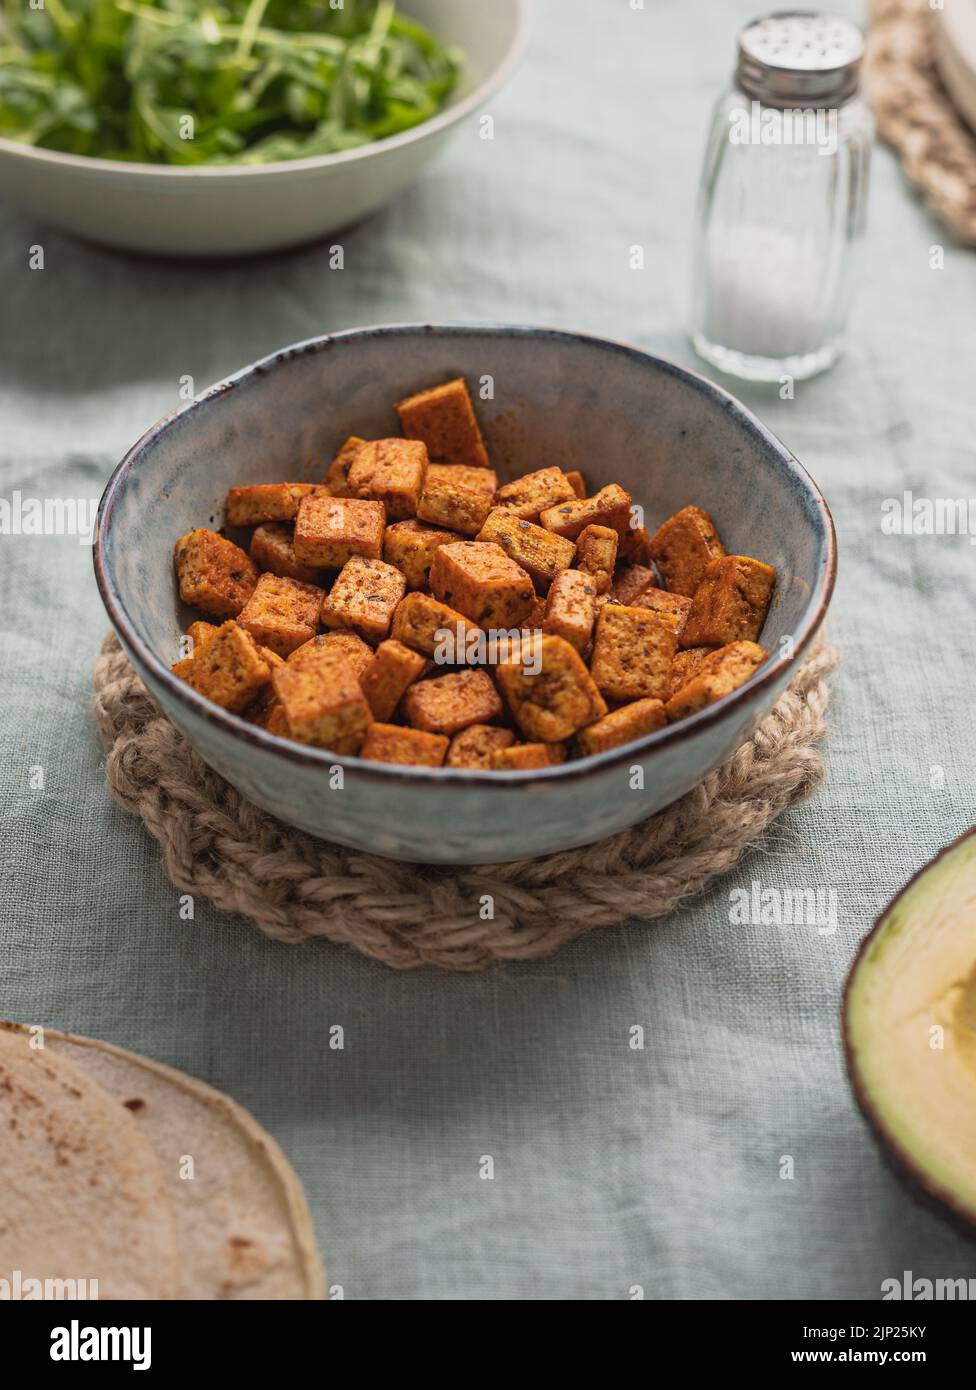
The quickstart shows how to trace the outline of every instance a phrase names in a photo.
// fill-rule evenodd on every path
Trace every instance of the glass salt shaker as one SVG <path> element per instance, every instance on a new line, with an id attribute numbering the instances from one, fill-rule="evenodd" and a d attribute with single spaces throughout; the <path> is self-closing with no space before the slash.
<path id="1" fill-rule="evenodd" d="M 699 199 L 692 338 L 697 353 L 719 369 L 743 378 L 764 381 L 807 378 L 831 366 L 839 354 L 856 279 L 859 246 L 863 236 L 874 124 L 869 108 L 859 95 L 859 74 L 864 45 L 860 31 L 846 20 L 823 13 L 788 11 L 754 21 L 741 32 L 734 84 L 715 107 L 704 163 Z"/>

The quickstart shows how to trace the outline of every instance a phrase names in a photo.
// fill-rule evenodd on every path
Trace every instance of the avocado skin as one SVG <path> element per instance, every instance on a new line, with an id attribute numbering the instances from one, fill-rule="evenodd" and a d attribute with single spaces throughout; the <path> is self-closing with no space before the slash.
<path id="1" fill-rule="evenodd" d="M 950 1191 L 936 1183 L 923 1172 L 907 1152 L 888 1132 L 863 1084 L 857 1066 L 850 1034 L 849 1003 L 853 983 L 862 959 L 879 931 L 907 892 L 937 864 L 976 834 L 976 825 L 944 847 L 912 876 L 886 906 L 863 939 L 846 976 L 841 1003 L 841 1026 L 847 1072 L 854 1097 L 888 1166 L 915 1202 L 939 1217 L 967 1240 L 976 1244 L 976 1218 L 966 1209 L 961 1207 Z"/>

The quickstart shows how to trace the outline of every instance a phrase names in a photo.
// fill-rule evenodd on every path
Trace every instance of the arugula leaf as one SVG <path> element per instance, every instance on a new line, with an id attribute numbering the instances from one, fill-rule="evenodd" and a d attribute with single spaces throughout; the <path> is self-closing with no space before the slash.
<path id="1" fill-rule="evenodd" d="M 112 159 L 182 165 L 264 163 L 348 150 L 407 130 L 436 114 L 456 85 L 464 58 L 399 10 L 393 0 L 347 0 L 337 9 L 327 0 L 71 0 L 45 0 L 43 9 L 32 9 L 22 0 L 0 0 L 0 136 L 48 149 Z"/>

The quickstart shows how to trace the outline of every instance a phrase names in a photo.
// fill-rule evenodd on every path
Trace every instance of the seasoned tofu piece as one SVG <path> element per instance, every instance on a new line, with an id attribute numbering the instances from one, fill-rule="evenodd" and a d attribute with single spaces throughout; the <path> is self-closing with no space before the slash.
<path id="1" fill-rule="evenodd" d="M 461 539 L 457 533 L 428 525 L 415 520 L 406 520 L 387 527 L 384 535 L 383 550 L 384 561 L 400 569 L 406 576 L 408 589 L 422 589 L 428 586 L 430 569 L 438 547 Z"/>
<path id="2" fill-rule="evenodd" d="M 268 522 L 257 526 L 252 535 L 249 554 L 259 569 L 284 578 L 290 578 L 301 582 L 322 584 L 323 570 L 300 563 L 295 554 L 293 534 L 293 526 L 284 522 Z"/>
<path id="3" fill-rule="evenodd" d="M 269 521 L 293 521 L 297 515 L 299 505 L 303 498 L 312 494 L 315 489 L 313 484 L 282 483 L 278 484 L 263 484 L 233 488 L 227 494 L 226 509 L 227 523 L 232 526 L 247 526 Z"/>
<path id="4" fill-rule="evenodd" d="M 255 641 L 284 657 L 312 639 L 317 634 L 319 614 L 325 591 L 317 586 L 266 573 L 261 575 L 251 596 L 238 617 L 239 624 L 254 637 Z"/>
<path id="5" fill-rule="evenodd" d="M 710 514 L 695 506 L 686 506 L 662 524 L 651 541 L 650 552 L 668 591 L 690 598 L 694 597 L 709 564 L 726 555 Z"/>
<path id="6" fill-rule="evenodd" d="M 562 743 L 536 743 L 517 743 L 509 747 L 492 752 L 490 766 L 492 770 L 503 771 L 534 770 L 561 764 L 566 761 L 566 750 Z"/>
<path id="7" fill-rule="evenodd" d="M 542 631 L 546 613 L 547 599 L 536 595 L 532 606 L 522 621 L 521 627 L 523 631 Z"/>
<path id="8" fill-rule="evenodd" d="M 611 591 L 615 599 L 622 604 L 631 605 L 637 597 L 649 589 L 658 587 L 657 576 L 653 570 L 641 564 L 628 564 L 618 567 Z"/>
<path id="9" fill-rule="evenodd" d="M 700 672 L 704 663 L 712 654 L 722 649 L 708 646 L 703 646 L 679 651 L 674 656 L 669 673 L 667 694 L 664 698 L 669 700 L 688 681 Z"/>
<path id="10" fill-rule="evenodd" d="M 544 632 L 564 638 L 579 652 L 584 652 L 592 640 L 597 611 L 595 582 L 591 576 L 574 569 L 559 572 L 549 590 L 542 627 Z"/>
<path id="11" fill-rule="evenodd" d="M 609 484 L 591 498 L 569 501 L 544 510 L 540 516 L 540 523 L 543 528 L 574 542 L 588 525 L 598 525 L 613 529 L 622 538 L 630 528 L 631 516 L 631 496 L 616 484 Z"/>
<path id="12" fill-rule="evenodd" d="M 291 737 L 301 743 L 329 749 L 340 754 L 357 754 L 372 720 L 372 714 L 350 665 L 344 660 L 326 652 L 321 652 L 300 663 L 286 665 L 273 671 L 272 682 Z"/>
<path id="13" fill-rule="evenodd" d="M 738 641 L 755 642 L 762 630 L 775 581 L 776 574 L 773 568 L 753 558 L 733 555 L 714 560 L 708 566 L 692 601 L 692 608 L 681 635 L 681 646 L 688 647 L 707 645 L 723 646 Z"/>
<path id="14" fill-rule="evenodd" d="M 459 378 L 433 388 L 422 391 L 398 403 L 396 407 L 404 434 L 408 438 L 425 442 L 431 461 L 478 467 L 489 467 L 489 459 L 465 381 Z"/>
<path id="15" fill-rule="evenodd" d="M 580 756 L 585 756 L 623 745 L 664 727 L 668 723 L 664 703 L 660 699 L 646 698 L 619 707 L 580 731 L 576 738 L 576 749 Z"/>
<path id="16" fill-rule="evenodd" d="M 577 539 L 574 563 L 574 568 L 591 576 L 597 593 L 608 593 L 611 588 L 616 562 L 619 538 L 617 532 L 609 527 L 591 524 L 585 527 Z"/>
<path id="17" fill-rule="evenodd" d="M 338 629 L 317 636 L 292 652 L 287 658 L 287 664 L 296 669 L 323 654 L 345 661 L 358 679 L 362 677 L 364 671 L 373 658 L 374 653 L 372 647 L 353 631 Z"/>
<path id="18" fill-rule="evenodd" d="M 354 498 L 383 502 L 389 521 L 405 520 L 415 516 L 424 485 L 428 464 L 427 448 L 421 441 L 385 439 L 363 443 L 358 449 L 347 473 L 347 487 Z"/>
<path id="19" fill-rule="evenodd" d="M 498 544 L 487 542 L 456 542 L 442 546 L 436 551 L 429 575 L 430 589 L 435 596 L 485 629 L 496 628 L 506 629 L 519 626 L 533 606 L 535 595 L 532 579 Z"/>
<path id="20" fill-rule="evenodd" d="M 456 734 L 451 741 L 445 766 L 478 770 L 488 770 L 492 764 L 492 755 L 511 746 L 515 741 L 515 735 L 510 729 L 478 724 L 470 726 Z"/>
<path id="21" fill-rule="evenodd" d="M 629 702 L 645 698 L 662 699 L 668 690 L 668 674 L 678 643 L 676 632 L 660 615 L 646 609 L 609 603 L 599 613 L 590 668 L 594 681 L 604 696 L 615 701 Z"/>
<path id="22" fill-rule="evenodd" d="M 630 606 L 647 609 L 658 614 L 672 625 L 680 639 L 692 607 L 692 600 L 659 588 L 648 588 L 633 599 Z"/>
<path id="23" fill-rule="evenodd" d="M 350 436 L 340 448 L 328 470 L 323 484 L 334 497 L 347 498 L 352 496 L 348 483 L 348 473 L 360 449 L 367 441 L 357 436 Z"/>
<path id="24" fill-rule="evenodd" d="M 374 721 L 370 728 L 359 754 L 364 760 L 390 764 L 436 767 L 442 766 L 449 746 L 449 738 L 423 731 Z"/>
<path id="25" fill-rule="evenodd" d="M 618 548 L 618 562 L 623 561 L 636 565 L 647 566 L 651 564 L 651 556 L 650 551 L 651 539 L 646 527 L 631 524 L 625 534 L 621 535 Z"/>
<path id="26" fill-rule="evenodd" d="M 414 684 L 404 696 L 403 713 L 409 725 L 434 733 L 452 735 L 471 724 L 485 724 L 501 717 L 503 710 L 501 698 L 490 676 L 483 670 L 464 670 Z"/>
<path id="27" fill-rule="evenodd" d="M 216 626 L 204 621 L 199 620 L 189 624 L 185 636 L 189 638 L 189 654 L 191 655 L 219 630 Z"/>
<path id="28" fill-rule="evenodd" d="M 468 642 L 481 636 L 481 630 L 462 614 L 429 595 L 412 592 L 401 601 L 394 615 L 391 633 L 391 637 L 432 657 L 444 645 L 450 645 L 457 655 L 458 662 L 462 661 Z"/>
<path id="29" fill-rule="evenodd" d="M 250 557 L 239 547 L 219 534 L 199 527 L 187 533 L 176 542 L 174 556 L 181 601 L 210 615 L 223 619 L 237 616 L 257 585 L 258 571 Z"/>
<path id="30" fill-rule="evenodd" d="M 496 678 L 514 719 L 529 742 L 556 743 L 566 739 L 607 712 L 606 704 L 579 654 L 571 644 L 561 637 L 547 635 L 531 640 L 531 652 L 524 650 L 515 651 L 496 667 Z"/>
<path id="31" fill-rule="evenodd" d="M 320 568 L 341 569 L 354 555 L 377 560 L 381 556 L 385 523 L 385 510 L 382 502 L 347 498 L 337 498 L 319 494 L 304 499 L 300 505 L 294 533 L 295 556 L 301 563 Z"/>
<path id="32" fill-rule="evenodd" d="M 321 620 L 324 626 L 335 628 L 352 628 L 369 642 L 380 642 L 388 636 L 394 612 L 406 592 L 406 579 L 400 571 L 380 560 L 353 556 L 343 568 L 322 605 Z"/>
<path id="33" fill-rule="evenodd" d="M 464 491 L 471 491 L 494 498 L 498 486 L 497 475 L 491 468 L 433 463 L 428 463 L 427 478 L 431 483 L 440 482 Z"/>
<path id="34" fill-rule="evenodd" d="M 492 506 L 492 498 L 485 494 L 457 487 L 454 483 L 427 480 L 417 508 L 418 519 L 473 537 L 479 532 Z"/>
<path id="35" fill-rule="evenodd" d="M 476 538 L 480 542 L 495 542 L 528 573 L 539 591 L 545 593 L 557 573 L 570 567 L 575 557 L 575 547 L 572 542 L 556 535 L 533 523 L 514 516 L 506 508 L 493 508 Z"/>
<path id="36" fill-rule="evenodd" d="M 260 651 L 252 636 L 232 620 L 228 620 L 186 661 L 183 677 L 194 689 L 228 711 L 242 713 L 259 694 L 271 678 L 271 667 Z"/>
<path id="37" fill-rule="evenodd" d="M 578 499 L 584 499 L 587 495 L 587 487 L 584 476 L 579 470 L 568 470 L 565 475 L 573 488 L 574 494 Z"/>
<path id="38" fill-rule="evenodd" d="M 376 720 L 387 722 L 391 719 L 401 699 L 410 686 L 422 675 L 427 665 L 425 657 L 395 639 L 381 642 L 360 676 L 361 686 Z"/>
<path id="39" fill-rule="evenodd" d="M 768 654 L 762 647 L 751 641 L 735 641 L 710 654 L 697 672 L 666 703 L 667 718 L 672 722 L 688 717 L 725 696 L 744 684 L 767 658 Z"/>
<path id="40" fill-rule="evenodd" d="M 577 498 L 572 485 L 559 467 L 548 467 L 525 475 L 500 487 L 495 495 L 495 505 L 504 507 L 520 518 L 531 521 L 537 521 L 543 509 Z"/>

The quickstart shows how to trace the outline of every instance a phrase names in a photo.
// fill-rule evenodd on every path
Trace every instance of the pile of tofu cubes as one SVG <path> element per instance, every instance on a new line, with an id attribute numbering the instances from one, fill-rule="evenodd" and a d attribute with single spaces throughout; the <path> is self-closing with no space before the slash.
<path id="1" fill-rule="evenodd" d="M 463 379 L 422 391 L 396 405 L 404 438 L 347 440 L 320 483 L 272 483 L 232 488 L 226 501 L 227 528 L 252 528 L 247 549 L 212 529 L 193 529 L 175 544 L 180 599 L 205 617 L 189 626 L 174 673 L 211 701 L 282 738 L 380 763 L 502 771 L 544 768 L 620 746 L 703 709 L 739 687 L 768 657 L 758 642 L 776 577 L 773 568 L 753 558 L 726 554 L 709 514 L 687 505 L 650 536 L 625 489 L 613 482 L 590 495 L 581 473 L 547 466 L 499 486 Z"/>

